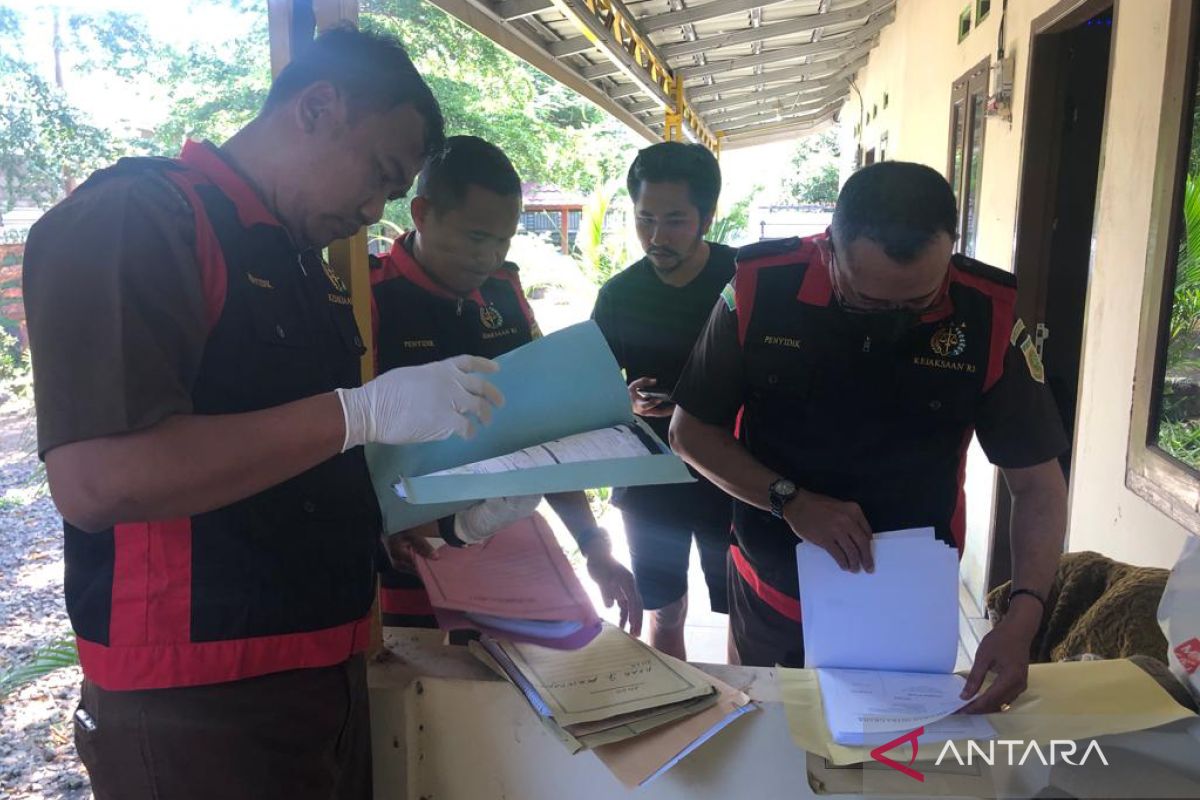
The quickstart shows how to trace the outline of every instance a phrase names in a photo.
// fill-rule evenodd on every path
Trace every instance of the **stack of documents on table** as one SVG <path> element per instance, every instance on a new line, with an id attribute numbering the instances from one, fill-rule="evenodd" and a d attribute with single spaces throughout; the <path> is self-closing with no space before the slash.
<path id="1" fill-rule="evenodd" d="M 467 548 L 441 547 L 432 559 L 416 558 L 416 565 L 441 628 L 448 630 L 471 628 L 499 637 L 562 649 L 582 648 L 600 633 L 601 621 L 545 520 L 536 513 L 501 530 L 484 542 Z"/>
<path id="2" fill-rule="evenodd" d="M 389 534 L 415 527 L 489 498 L 562 492 L 606 486 L 625 486 L 690 482 L 695 480 L 679 458 L 632 411 L 624 378 L 597 325 L 589 321 L 551 334 L 497 358 L 501 371 L 486 376 L 505 396 L 505 405 L 495 410 L 491 424 L 479 427 L 476 437 L 402 446 L 367 445 L 366 457 Z"/>
<path id="3" fill-rule="evenodd" d="M 803 621 L 806 667 L 817 670 L 823 706 L 833 741 L 846 745 L 881 744 L 923 725 L 923 742 L 964 738 L 985 739 L 995 735 L 987 722 L 974 716 L 951 716 L 966 704 L 960 697 L 966 679 L 953 673 L 958 650 L 958 558 L 956 549 L 936 539 L 931 528 L 876 534 L 873 539 L 874 573 L 843 571 L 825 550 L 806 541 L 797 546 L 797 563 Z"/>
<path id="4" fill-rule="evenodd" d="M 545 520 L 535 512 L 473 547 L 441 547 L 432 559 L 416 558 L 416 568 L 428 594 L 440 627 L 447 631 L 469 628 L 519 642 L 532 642 L 560 649 L 581 648 L 600 633 L 600 619 Z"/>
<path id="5" fill-rule="evenodd" d="M 590 748 L 628 786 L 642 785 L 661 774 L 736 719 L 753 708 L 748 697 L 683 662 L 656 651 L 612 625 L 605 624 L 597 638 L 581 650 L 567 651 L 485 637 L 473 650 L 483 660 L 511 681 L 521 692 L 549 729 L 573 753 Z"/>

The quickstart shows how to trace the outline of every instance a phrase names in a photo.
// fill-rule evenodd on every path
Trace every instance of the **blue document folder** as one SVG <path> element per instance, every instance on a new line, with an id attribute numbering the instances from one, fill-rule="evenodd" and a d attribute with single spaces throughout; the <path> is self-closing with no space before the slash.
<path id="1" fill-rule="evenodd" d="M 681 460 L 632 413 L 626 386 L 615 359 L 595 322 L 588 321 L 557 332 L 496 358 L 502 370 L 488 377 L 505 396 L 505 405 L 495 411 L 491 425 L 481 426 L 475 437 L 401 446 L 367 445 L 366 455 L 388 533 L 400 531 L 454 513 L 486 498 L 562 492 L 589 488 L 690 482 L 694 480 Z M 484 474 L 435 474 L 581 434 L 618 428 L 632 432 L 646 446 L 644 456 L 593 459 Z"/>

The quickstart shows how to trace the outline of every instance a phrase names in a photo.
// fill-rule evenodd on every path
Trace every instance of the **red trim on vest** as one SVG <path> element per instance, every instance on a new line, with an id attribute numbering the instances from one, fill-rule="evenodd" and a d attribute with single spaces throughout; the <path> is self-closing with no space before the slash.
<path id="1" fill-rule="evenodd" d="M 540 330 L 535 315 L 526 297 L 517 270 L 502 267 L 492 276 L 510 284 L 530 330 L 536 338 Z"/>
<path id="2" fill-rule="evenodd" d="M 226 297 L 228 280 L 227 269 L 222 249 L 206 213 L 205 206 L 195 191 L 195 178 L 201 176 L 196 173 L 165 172 L 165 177 L 178 187 L 185 195 L 192 210 L 196 238 L 195 251 L 200 270 L 200 274 L 205 304 L 206 325 L 211 333 L 221 315 Z"/>
<path id="3" fill-rule="evenodd" d="M 370 633 L 370 616 L 338 626 L 310 632 L 224 641 L 192 643 L 159 643 L 136 646 L 108 647 L 76 637 L 80 660 L 85 675 L 104 690 L 115 691 L 166 688 L 221 683 L 289 670 L 324 667 L 340 663 L 368 647 Z"/>
<path id="4" fill-rule="evenodd" d="M 731 545 L 730 552 L 734 565 L 739 575 L 757 596 L 782 615 L 798 623 L 802 621 L 801 607 L 799 600 L 788 595 L 771 586 L 759 577 L 748 560 L 743 555 L 738 545 Z"/>
<path id="5" fill-rule="evenodd" d="M 941 288 L 939 297 L 931 307 L 920 316 L 920 322 L 925 323 L 935 322 L 948 317 L 952 315 L 955 307 L 949 289 L 951 282 L 951 276 L 950 269 L 948 269 Z"/>
<path id="6" fill-rule="evenodd" d="M 992 302 L 992 326 L 988 367 L 982 391 L 987 392 L 999 379 L 1003 372 L 1005 357 L 1013 324 L 1016 298 L 1016 289 L 993 282 L 966 272 L 951 264 L 951 276 L 953 281 L 978 291 L 989 297 Z"/>
<path id="7" fill-rule="evenodd" d="M 804 302 L 828 305 L 832 296 L 832 289 L 824 260 L 815 242 L 820 237 L 814 236 L 800 240 L 799 246 L 786 252 L 745 260 L 738 259 L 733 282 L 737 313 L 739 343 L 744 345 L 756 298 L 758 272 L 762 269 L 776 266 L 809 265 L 805 272 L 798 298 Z M 813 275 L 820 272 L 824 277 Z M 814 265 L 822 268 L 813 270 Z"/>
<path id="8" fill-rule="evenodd" d="M 804 239 L 805 245 L 801 252 L 807 267 L 797 299 L 806 304 L 821 307 L 829 306 L 833 299 L 833 287 L 829 264 L 825 260 L 823 251 L 816 243 L 818 239 L 827 241 L 828 236 L 820 235 Z"/>
<path id="9" fill-rule="evenodd" d="M 283 227 L 279 220 L 265 205 L 255 188 L 229 164 L 212 144 L 187 140 L 179 157 L 180 162 L 202 174 L 234 203 L 240 220 L 245 227 L 260 224 Z"/>
<path id="10" fill-rule="evenodd" d="M 388 614 L 418 616 L 433 616 L 434 612 L 428 593 L 424 588 L 396 588 L 380 587 L 380 607 L 382 612 Z"/>
<path id="11" fill-rule="evenodd" d="M 385 264 L 383 271 L 390 277 L 404 277 L 422 289 L 438 297 L 456 300 L 470 300 L 482 307 L 488 304 L 478 289 L 465 296 L 459 296 L 435 282 L 409 251 L 410 244 L 416 232 L 410 232 L 395 240 L 389 253 L 383 257 Z"/>
<path id="12" fill-rule="evenodd" d="M 369 271 L 370 284 L 372 287 L 380 283 L 403 276 L 397 263 L 390 252 L 379 256 L 375 260 L 376 266 Z M 399 240 L 393 243 L 393 251 L 396 244 Z"/>
<path id="13" fill-rule="evenodd" d="M 142 523 L 124 523 L 114 526 L 114 575 L 110 616 L 109 641 L 111 645 L 120 647 L 187 642 L 190 636 L 192 530 L 190 518 Z"/>

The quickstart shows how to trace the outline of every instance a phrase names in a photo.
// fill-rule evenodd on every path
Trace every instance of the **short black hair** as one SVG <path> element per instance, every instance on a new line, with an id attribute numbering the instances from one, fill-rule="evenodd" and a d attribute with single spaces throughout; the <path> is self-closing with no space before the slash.
<path id="1" fill-rule="evenodd" d="M 662 142 L 641 150 L 630 167 L 627 178 L 627 186 L 630 197 L 636 202 L 643 182 L 659 183 L 664 182 L 687 183 L 690 199 L 703 217 L 715 211 L 721 188 L 721 174 L 719 165 L 713 154 L 702 145 L 677 142 Z"/>
<path id="2" fill-rule="evenodd" d="M 402 43 L 394 37 L 361 31 L 348 23 L 324 31 L 297 54 L 274 79 L 263 108 L 268 111 L 292 98 L 312 84 L 326 80 L 345 95 L 352 123 L 360 113 L 383 113 L 401 105 L 412 105 L 425 121 L 425 148 L 427 153 L 436 152 L 444 143 L 444 122 L 441 110 L 431 90 L 414 66 Z"/>
<path id="3" fill-rule="evenodd" d="M 867 166 L 857 171 L 847 180 L 838 197 L 831 225 L 835 246 L 847 246 L 862 237 L 880 244 L 888 257 L 901 263 L 910 263 L 924 250 L 938 233 L 945 232 L 954 240 L 957 235 L 957 206 L 951 186 L 939 172 L 923 164 L 897 161 L 886 161 Z"/>
<path id="4" fill-rule="evenodd" d="M 426 161 L 418 177 L 416 194 L 428 200 L 434 209 L 440 213 L 457 208 L 463 201 L 470 186 L 479 186 L 502 196 L 520 196 L 522 192 L 520 177 L 509 159 L 500 148 L 476 136 L 460 135 L 447 138 L 443 148 L 431 155 Z"/>

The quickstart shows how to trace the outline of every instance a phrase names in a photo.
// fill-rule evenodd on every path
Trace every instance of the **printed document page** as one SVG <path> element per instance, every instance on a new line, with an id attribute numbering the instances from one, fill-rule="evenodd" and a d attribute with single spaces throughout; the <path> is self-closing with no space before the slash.
<path id="1" fill-rule="evenodd" d="M 561 464 L 622 458 L 634 458 L 655 454 L 630 425 L 619 425 L 557 439 L 494 458 L 432 473 L 425 477 L 492 474 Z M 394 486 L 400 498 L 407 497 L 402 481 Z"/>
<path id="2" fill-rule="evenodd" d="M 894 734 L 930 724 L 954 713 L 966 704 L 959 696 L 966 682 L 960 675 L 835 669 L 818 669 L 818 679 L 827 720 L 833 740 L 840 744 L 863 744 L 876 739 L 878 744 L 893 738 Z"/>

